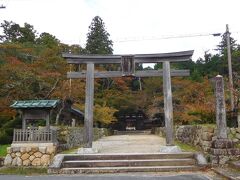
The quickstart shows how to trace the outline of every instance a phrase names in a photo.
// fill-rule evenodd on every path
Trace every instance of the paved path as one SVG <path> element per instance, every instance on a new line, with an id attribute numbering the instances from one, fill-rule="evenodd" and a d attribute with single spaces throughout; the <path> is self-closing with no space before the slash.
<path id="1" fill-rule="evenodd" d="M 97 141 L 93 142 L 93 148 L 97 149 L 101 153 L 150 153 L 159 152 L 161 146 L 165 145 L 165 138 L 160 137 L 155 135 L 147 134 L 139 134 L 137 135 L 117 135 L 105 137 L 102 138 Z"/>
<path id="2" fill-rule="evenodd" d="M 54 176 L 25 176 L 5 175 L 0 175 L 0 180 L 64 180 L 68 179 L 75 180 L 120 180 L 208 180 L 210 179 L 206 176 L 201 175 L 199 174 L 179 175 L 173 175 L 169 176 L 169 175 L 164 176 L 154 175 L 141 175 L 143 176 L 137 175 L 119 175 L 114 174 L 110 175 L 64 175 L 58 176 L 60 175 Z"/>

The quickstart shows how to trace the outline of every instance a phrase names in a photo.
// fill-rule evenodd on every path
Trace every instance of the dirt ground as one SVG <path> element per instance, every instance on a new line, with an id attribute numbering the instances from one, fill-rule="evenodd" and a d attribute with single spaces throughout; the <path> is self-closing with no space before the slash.
<path id="1" fill-rule="evenodd" d="M 148 134 L 144 135 L 140 134 L 142 135 L 117 135 L 105 137 L 102 138 L 97 141 L 93 142 L 93 148 L 98 150 L 100 154 L 101 153 L 150 153 L 159 152 L 161 146 L 165 145 L 165 138 L 160 137 L 155 135 L 150 135 Z"/>

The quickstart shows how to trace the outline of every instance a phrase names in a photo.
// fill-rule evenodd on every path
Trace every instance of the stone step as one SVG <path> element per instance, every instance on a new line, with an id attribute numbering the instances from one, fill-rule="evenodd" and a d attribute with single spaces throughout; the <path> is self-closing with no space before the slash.
<path id="1" fill-rule="evenodd" d="M 137 172 L 160 172 L 179 171 L 196 171 L 200 169 L 199 167 L 195 166 L 139 166 L 137 167 L 106 167 L 88 168 L 63 168 L 59 170 L 61 171 L 55 172 L 55 173 L 66 174 L 71 174 L 90 173 L 118 173 Z M 49 173 L 54 173 L 52 170 L 52 172 Z"/>
<path id="2" fill-rule="evenodd" d="M 194 158 L 194 153 L 188 152 L 183 152 L 181 153 L 126 153 L 108 154 L 87 154 L 81 155 L 77 154 L 73 155 L 65 155 L 64 157 L 64 161 L 83 160 L 128 160 L 135 159 L 133 160 L 144 159 L 181 159 Z"/>
<path id="3" fill-rule="evenodd" d="M 148 166 L 186 166 L 195 165 L 196 163 L 195 159 L 146 159 L 142 160 L 91 160 L 71 161 L 64 161 L 62 165 L 63 168 L 67 168 L 86 167 L 125 167 Z"/>

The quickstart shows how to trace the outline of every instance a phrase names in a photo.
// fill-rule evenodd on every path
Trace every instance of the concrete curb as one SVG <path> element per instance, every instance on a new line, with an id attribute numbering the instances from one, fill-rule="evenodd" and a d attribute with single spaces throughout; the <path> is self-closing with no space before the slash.
<path id="1" fill-rule="evenodd" d="M 212 168 L 213 171 L 217 174 L 221 176 L 230 180 L 238 180 L 239 178 L 234 177 L 225 171 L 224 172 L 222 168 Z"/>

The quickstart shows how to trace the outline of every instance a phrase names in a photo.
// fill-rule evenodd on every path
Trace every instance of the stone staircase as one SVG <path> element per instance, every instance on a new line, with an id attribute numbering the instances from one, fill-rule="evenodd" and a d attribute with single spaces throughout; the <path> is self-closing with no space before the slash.
<path id="1" fill-rule="evenodd" d="M 90 154 L 80 155 L 76 154 L 72 155 L 66 155 L 60 154 L 55 157 L 53 163 L 48 170 L 49 173 L 66 174 L 91 173 L 113 173 L 136 172 L 153 172 L 176 171 L 190 171 L 199 170 L 200 168 L 197 164 L 194 153 L 186 152 L 172 154 L 164 153 L 150 153 L 152 154 L 144 153 L 135 153 L 113 154 Z"/>

